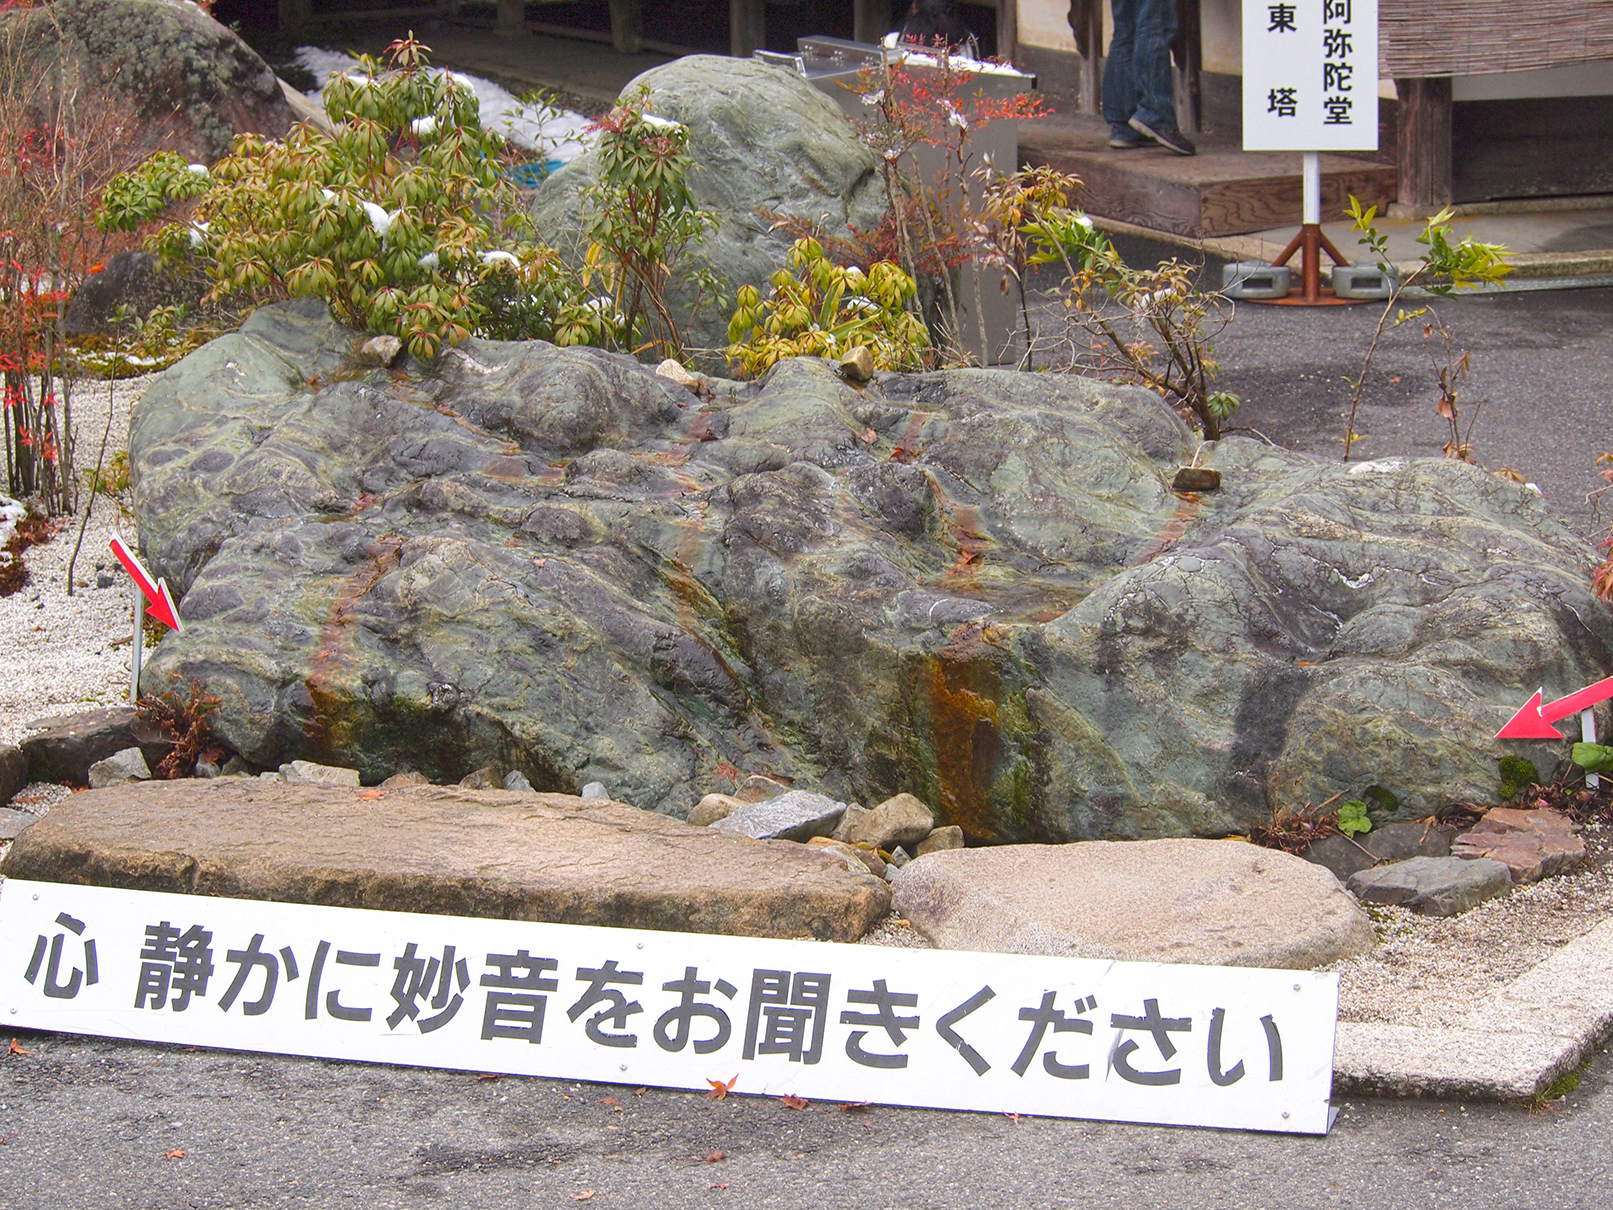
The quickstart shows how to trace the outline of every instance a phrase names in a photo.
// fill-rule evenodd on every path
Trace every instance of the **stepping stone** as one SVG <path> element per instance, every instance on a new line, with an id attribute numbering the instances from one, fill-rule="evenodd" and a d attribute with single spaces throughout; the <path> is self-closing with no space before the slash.
<path id="1" fill-rule="evenodd" d="M 847 870 L 843 857 L 803 845 L 759 844 L 621 804 L 561 795 L 425 786 L 383 791 L 232 779 L 150 782 L 76 794 L 21 832 L 0 868 L 6 877 L 349 907 L 688 932 L 854 941 L 888 914 L 891 892 L 879 878 Z"/>
<path id="2" fill-rule="evenodd" d="M 1422 856 L 1442 857 L 1450 855 L 1457 829 L 1452 825 L 1413 821 L 1379 825 L 1352 840 L 1341 835 L 1329 836 L 1311 845 L 1301 856 L 1329 868 L 1342 883 L 1359 871 L 1379 864 Z"/>
<path id="3" fill-rule="evenodd" d="M 1362 871 L 1352 876 L 1348 883 L 1349 890 L 1367 903 L 1403 906 L 1426 915 L 1445 917 L 1458 915 L 1490 899 L 1509 893 L 1513 882 L 1508 868 L 1500 862 L 1485 858 L 1473 860 L 1451 857 L 1419 857 Z"/>
<path id="4" fill-rule="evenodd" d="M 1454 840 L 1451 852 L 1458 857 L 1495 859 L 1508 867 L 1513 882 L 1520 884 L 1534 882 L 1575 867 L 1586 858 L 1584 842 L 1575 833 L 1575 825 L 1564 815 L 1553 809 L 1492 808 L 1470 831 Z"/>
<path id="5" fill-rule="evenodd" d="M 773 798 L 741 805 L 729 814 L 709 825 L 709 830 L 761 840 L 787 840 L 804 842 L 816 836 L 827 836 L 834 831 L 847 806 L 822 795 L 808 791 L 792 790 Z"/>
<path id="6" fill-rule="evenodd" d="M 923 803 L 911 794 L 901 793 L 881 803 L 848 830 L 845 839 L 851 844 L 866 844 L 873 848 L 889 851 L 899 846 L 915 846 L 929 836 L 935 825 L 933 815 Z"/>
<path id="7" fill-rule="evenodd" d="M 1145 841 L 1006 846 L 934 852 L 911 860 L 895 877 L 893 905 L 937 948 L 1142 961 L 1307 969 L 1372 949 L 1376 936 L 1365 912 L 1326 869 L 1288 854 L 1238 841 L 1166 839 Z"/>

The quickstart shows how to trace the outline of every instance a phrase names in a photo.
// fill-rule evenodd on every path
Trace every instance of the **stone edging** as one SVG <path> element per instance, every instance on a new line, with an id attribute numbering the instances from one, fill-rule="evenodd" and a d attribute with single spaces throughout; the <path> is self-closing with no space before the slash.
<path id="1" fill-rule="evenodd" d="M 1437 1028 L 1340 1022 L 1334 1061 L 1334 1096 L 1409 1096 L 1459 1100 L 1525 1100 L 1543 1092 L 1582 1063 L 1596 1046 L 1613 1034 L 1613 920 L 1603 922 L 1491 995 L 1455 1027 Z"/>

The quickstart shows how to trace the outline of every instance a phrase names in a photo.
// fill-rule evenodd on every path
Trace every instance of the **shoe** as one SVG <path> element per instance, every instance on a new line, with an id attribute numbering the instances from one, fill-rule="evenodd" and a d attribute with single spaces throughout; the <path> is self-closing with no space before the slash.
<path id="1" fill-rule="evenodd" d="M 1195 145 L 1177 130 L 1154 129 L 1134 116 L 1127 124 L 1135 130 L 1176 154 L 1184 156 L 1192 156 L 1196 154 Z"/>
<path id="2" fill-rule="evenodd" d="M 1148 139 L 1140 137 L 1129 137 L 1117 134 L 1111 134 L 1107 146 L 1112 149 L 1136 149 L 1147 145 Z"/>

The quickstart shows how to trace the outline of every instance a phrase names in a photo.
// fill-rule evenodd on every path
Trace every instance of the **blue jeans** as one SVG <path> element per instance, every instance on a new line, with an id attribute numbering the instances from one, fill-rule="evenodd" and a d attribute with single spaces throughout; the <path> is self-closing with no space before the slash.
<path id="1" fill-rule="evenodd" d="M 1155 130 L 1177 130 L 1173 93 L 1170 48 L 1177 26 L 1177 0 L 1111 0 L 1113 33 L 1102 81 L 1103 114 L 1116 135 L 1127 139 L 1135 136 L 1126 123 L 1134 116 Z"/>

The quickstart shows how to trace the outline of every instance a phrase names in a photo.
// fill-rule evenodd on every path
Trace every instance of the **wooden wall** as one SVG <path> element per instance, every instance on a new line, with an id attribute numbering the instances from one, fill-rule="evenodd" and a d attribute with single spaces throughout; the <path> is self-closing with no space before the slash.
<path id="1" fill-rule="evenodd" d="M 1534 69 L 1613 57 L 1613 0 L 1380 0 L 1380 58 L 1384 77 L 1398 78 L 1477 74 Z"/>

